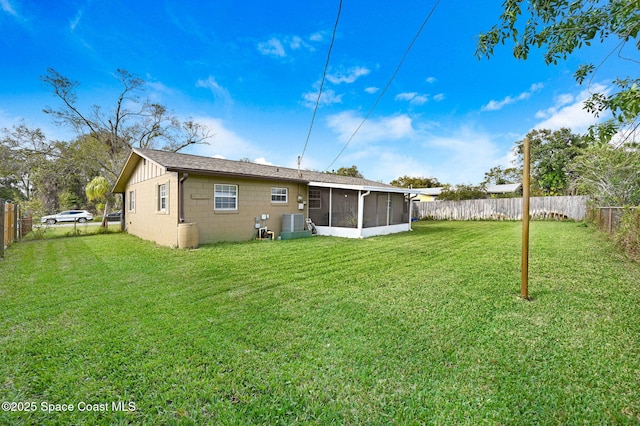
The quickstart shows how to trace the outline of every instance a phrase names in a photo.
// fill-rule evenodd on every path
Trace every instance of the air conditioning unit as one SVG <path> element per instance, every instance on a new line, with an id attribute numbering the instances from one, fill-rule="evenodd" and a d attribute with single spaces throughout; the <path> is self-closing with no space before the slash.
<path id="1" fill-rule="evenodd" d="M 283 214 L 282 221 L 282 232 L 288 233 L 295 232 L 304 231 L 304 214 Z"/>

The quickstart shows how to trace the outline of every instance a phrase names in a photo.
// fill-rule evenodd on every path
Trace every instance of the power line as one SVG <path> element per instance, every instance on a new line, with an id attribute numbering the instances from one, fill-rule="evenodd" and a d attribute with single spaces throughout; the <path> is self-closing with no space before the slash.
<path id="1" fill-rule="evenodd" d="M 340 0 L 336 20 L 334 26 L 330 44 L 319 89 L 311 121 L 305 143 L 302 153 L 298 158 L 298 168 L 300 168 L 300 164 L 303 157 L 306 151 L 310 138 L 310 137 L 321 98 L 322 92 L 328 69 L 332 50 L 334 43 L 336 35 L 338 25 L 341 13 L 342 5 L 342 0 Z"/>
<path id="2" fill-rule="evenodd" d="M 342 149 L 330 164 L 326 167 L 325 171 L 330 169 L 330 168 L 338 159 L 346 149 L 356 134 L 361 128 L 377 106 L 394 80 L 413 46 L 417 40 L 439 4 L 441 0 L 437 0 L 415 35 L 406 50 L 395 70 L 371 108 L 358 126 L 352 134 Z"/>

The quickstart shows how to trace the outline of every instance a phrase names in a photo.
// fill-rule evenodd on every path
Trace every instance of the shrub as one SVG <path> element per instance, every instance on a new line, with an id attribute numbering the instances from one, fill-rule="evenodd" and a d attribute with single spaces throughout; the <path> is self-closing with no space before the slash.
<path id="1" fill-rule="evenodd" d="M 614 237 L 617 246 L 619 247 L 633 259 L 640 262 L 640 209 L 636 208 L 636 209 L 627 208 L 624 213 L 621 219 L 620 226 Z"/>

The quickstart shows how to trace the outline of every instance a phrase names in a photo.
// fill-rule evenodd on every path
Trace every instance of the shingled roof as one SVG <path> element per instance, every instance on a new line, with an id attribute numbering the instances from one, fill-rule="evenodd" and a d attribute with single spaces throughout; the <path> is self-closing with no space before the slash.
<path id="1" fill-rule="evenodd" d="M 291 181 L 306 183 L 315 182 L 344 185 L 355 185 L 394 188 L 390 185 L 366 179 L 306 170 L 297 171 L 297 169 L 209 157 L 149 149 L 134 149 L 129 158 L 114 187 L 114 192 L 123 192 L 129 175 L 133 170 L 128 168 L 133 167 L 132 161 L 133 157 L 145 158 L 155 162 L 164 167 L 169 171 L 208 175 Z"/>

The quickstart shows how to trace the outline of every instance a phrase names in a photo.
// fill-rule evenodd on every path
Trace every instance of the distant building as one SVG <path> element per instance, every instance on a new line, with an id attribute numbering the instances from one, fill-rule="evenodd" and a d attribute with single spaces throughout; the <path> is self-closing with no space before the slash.
<path id="1" fill-rule="evenodd" d="M 522 195 L 522 183 L 516 183 L 514 184 L 506 184 L 492 185 L 488 185 L 485 190 L 489 196 L 495 196 L 509 194 L 520 196 Z"/>

